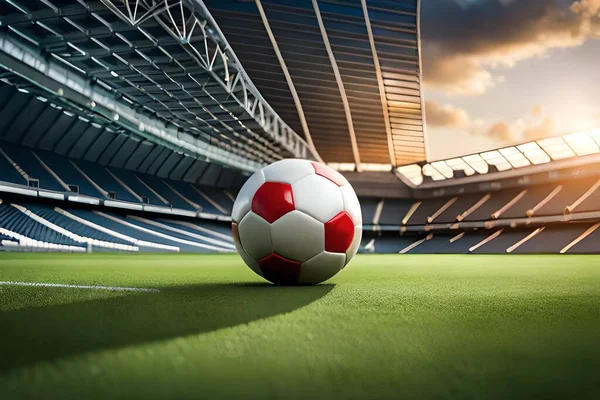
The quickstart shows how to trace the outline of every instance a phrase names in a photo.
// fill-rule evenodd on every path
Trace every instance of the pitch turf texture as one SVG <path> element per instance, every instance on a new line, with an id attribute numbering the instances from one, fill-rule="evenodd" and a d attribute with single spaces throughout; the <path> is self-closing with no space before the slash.
<path id="1" fill-rule="evenodd" d="M 93 399 L 99 398 L 122 399 L 184 398 L 195 399 L 269 399 L 534 398 L 598 399 L 600 395 L 600 256 L 424 256 L 390 255 L 358 256 L 343 272 L 325 284 L 313 287 L 276 287 L 262 282 L 234 255 L 197 256 L 71 255 L 0 254 L 0 280 L 159 288 L 161 293 L 114 292 L 84 289 L 0 286 L 0 399 L 26 398 Z"/>

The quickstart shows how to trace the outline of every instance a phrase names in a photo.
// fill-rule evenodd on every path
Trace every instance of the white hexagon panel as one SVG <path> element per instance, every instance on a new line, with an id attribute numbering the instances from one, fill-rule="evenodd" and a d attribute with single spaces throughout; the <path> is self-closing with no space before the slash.
<path id="1" fill-rule="evenodd" d="M 295 208 L 324 223 L 328 221 L 340 212 L 344 210 L 344 204 L 341 189 L 333 182 L 328 179 L 318 175 L 314 174 L 305 177 L 296 182 L 292 186 L 295 202 Z"/>
<path id="2" fill-rule="evenodd" d="M 324 246 L 325 242 L 324 237 L 324 224 L 308 215 L 298 210 L 294 210 L 279 219 L 271 225 L 271 234 L 273 247 L 279 255 L 298 262 L 303 262 L 317 255 L 325 250 Z"/>
<path id="3" fill-rule="evenodd" d="M 271 282 L 284 285 L 317 284 L 330 278 L 344 268 L 357 252 L 362 233 L 362 225 L 360 205 L 354 190 L 343 175 L 323 164 L 305 160 L 290 159 L 276 162 L 255 173 L 242 188 L 234 205 L 232 216 L 233 222 L 233 235 L 237 250 L 244 261 L 253 271 Z"/>

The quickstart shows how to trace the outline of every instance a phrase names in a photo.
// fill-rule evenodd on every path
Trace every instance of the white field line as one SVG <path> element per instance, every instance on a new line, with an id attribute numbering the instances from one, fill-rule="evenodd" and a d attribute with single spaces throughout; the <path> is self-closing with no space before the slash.
<path id="1" fill-rule="evenodd" d="M 64 288 L 89 289 L 115 291 L 143 292 L 155 293 L 159 293 L 161 290 L 150 288 L 141 288 L 129 287 L 111 286 L 89 285 L 79 285 L 67 284 L 49 283 L 27 282 L 11 281 L 0 281 L 0 285 L 9 286 L 43 287 Z"/>

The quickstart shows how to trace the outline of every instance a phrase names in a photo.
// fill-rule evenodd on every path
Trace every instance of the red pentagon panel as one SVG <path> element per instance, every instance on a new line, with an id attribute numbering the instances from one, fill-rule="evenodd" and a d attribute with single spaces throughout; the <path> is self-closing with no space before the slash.
<path id="1" fill-rule="evenodd" d="M 325 249 L 327 252 L 344 253 L 349 249 L 354 237 L 354 224 L 347 212 L 342 211 L 326 223 L 325 224 Z"/>
<path id="2" fill-rule="evenodd" d="M 252 200 L 252 211 L 270 223 L 274 222 L 281 217 L 289 212 L 295 210 L 292 188 L 290 184 L 277 182 L 266 182 L 256 192 Z"/>
<path id="3" fill-rule="evenodd" d="M 346 178 L 338 172 L 327 166 L 323 164 L 315 162 L 311 162 L 316 174 L 324 177 L 335 183 L 336 185 L 341 186 L 345 185 L 347 182 Z"/>
<path id="4" fill-rule="evenodd" d="M 299 262 L 293 261 L 283 257 L 273 252 L 272 254 L 258 261 L 260 267 L 263 274 L 264 278 L 278 285 L 290 285 L 297 284 L 300 275 L 301 265 Z"/>

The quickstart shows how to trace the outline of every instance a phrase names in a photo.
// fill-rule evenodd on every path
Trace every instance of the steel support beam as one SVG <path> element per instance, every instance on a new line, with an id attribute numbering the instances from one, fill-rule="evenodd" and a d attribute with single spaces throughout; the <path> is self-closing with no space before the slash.
<path id="1" fill-rule="evenodd" d="M 199 157 L 223 164 L 231 165 L 242 170 L 251 171 L 261 168 L 263 164 L 255 162 L 200 140 L 188 133 L 182 132 L 180 128 L 159 118 L 142 113 L 113 93 L 94 83 L 90 79 L 64 67 L 51 58 L 45 57 L 37 50 L 16 42 L 6 34 L 0 34 L 0 65 L 8 70 L 57 97 L 76 104 L 118 124 L 134 135 L 176 151 L 183 152 L 194 157 Z"/>
<path id="2" fill-rule="evenodd" d="M 350 108 L 343 81 L 330 43 L 326 29 L 324 25 L 317 0 L 312 0 L 313 7 L 315 12 L 321 33 L 336 80 L 338 86 L 346 117 L 353 155 L 357 171 L 361 172 L 362 168 L 361 167 L 360 155 L 357 143 L 356 135 Z"/>
<path id="3" fill-rule="evenodd" d="M 366 0 L 361 0 L 362 8 L 372 54 L 378 85 L 381 101 L 386 131 L 390 161 L 393 167 L 397 166 L 395 154 L 388 107 L 384 82 L 380 63 L 374 39 L 373 31 L 372 29 Z"/>
<path id="4" fill-rule="evenodd" d="M 274 51 L 277 57 L 280 66 L 284 75 L 295 104 L 299 119 L 305 136 L 309 146 L 315 155 L 318 161 L 323 162 L 316 149 L 313 142 L 302 105 L 298 94 L 282 54 L 280 50 L 276 39 L 272 31 L 267 17 L 262 5 L 261 0 L 254 0 L 262 20 L 264 27 L 271 42 Z"/>

